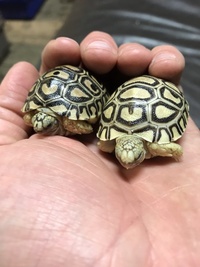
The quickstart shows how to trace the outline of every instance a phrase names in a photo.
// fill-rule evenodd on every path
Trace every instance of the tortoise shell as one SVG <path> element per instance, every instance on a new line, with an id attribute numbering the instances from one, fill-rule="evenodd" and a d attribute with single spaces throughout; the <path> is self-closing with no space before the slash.
<path id="1" fill-rule="evenodd" d="M 91 120 L 99 117 L 102 111 L 102 108 L 108 98 L 105 86 L 96 80 L 96 78 L 87 71 L 82 68 L 68 65 L 62 65 L 48 71 L 41 76 L 35 83 L 31 89 L 21 111 L 25 113 L 36 110 L 42 107 L 46 107 L 48 108 L 58 115 L 67 117 L 72 120 Z"/>
<path id="2" fill-rule="evenodd" d="M 112 140 L 124 134 L 135 134 L 149 142 L 155 142 L 162 144 L 177 140 L 181 137 L 185 130 L 187 123 L 189 111 L 189 106 L 182 92 L 173 83 L 148 75 L 145 75 L 128 80 L 124 83 L 113 93 L 104 107 L 100 120 L 99 129 L 97 135 L 98 138 L 103 141 Z"/>

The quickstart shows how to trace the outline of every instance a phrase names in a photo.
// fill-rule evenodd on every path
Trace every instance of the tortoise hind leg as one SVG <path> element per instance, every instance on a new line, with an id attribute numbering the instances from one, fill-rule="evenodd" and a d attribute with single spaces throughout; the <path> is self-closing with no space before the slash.
<path id="1" fill-rule="evenodd" d="M 26 113 L 23 117 L 23 119 L 26 125 L 31 126 L 32 126 L 32 119 L 33 115 L 29 112 L 30 113 Z"/>
<path id="2" fill-rule="evenodd" d="M 63 126 L 67 131 L 69 135 L 72 134 L 88 134 L 93 132 L 93 128 L 88 122 L 80 120 L 72 120 L 65 117 L 63 119 Z"/>
<path id="3" fill-rule="evenodd" d="M 146 144 L 148 149 L 149 154 L 150 152 L 149 158 L 152 157 L 160 156 L 165 157 L 171 157 L 178 161 L 182 155 L 183 153 L 182 147 L 181 146 L 177 144 L 172 142 L 170 143 L 165 144 L 151 143 L 147 142 Z"/>

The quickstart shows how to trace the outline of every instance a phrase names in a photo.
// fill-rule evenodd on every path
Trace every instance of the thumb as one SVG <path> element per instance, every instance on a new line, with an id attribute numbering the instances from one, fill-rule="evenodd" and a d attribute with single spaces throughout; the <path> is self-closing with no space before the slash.
<path id="1" fill-rule="evenodd" d="M 29 63 L 25 62 L 19 62 L 12 67 L 8 72 L 4 78 L 0 86 L 0 145 L 9 144 L 25 138 L 27 137 L 27 127 L 24 123 L 22 117 L 21 109 L 29 91 L 35 81 L 39 76 L 38 72 L 34 66 Z"/>

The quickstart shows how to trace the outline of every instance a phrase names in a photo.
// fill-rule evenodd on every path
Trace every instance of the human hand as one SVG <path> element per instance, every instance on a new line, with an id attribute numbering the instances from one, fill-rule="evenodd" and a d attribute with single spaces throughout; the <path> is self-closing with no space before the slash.
<path id="1" fill-rule="evenodd" d="M 200 211 L 200 179 L 200 136 L 199 131 L 190 118 L 184 137 L 180 141 L 184 151 L 183 159 L 179 162 L 164 158 L 148 159 L 135 169 L 129 170 L 122 169 L 112 155 L 102 153 L 97 149 L 95 136 L 76 136 L 72 138 L 58 136 L 46 137 L 36 134 L 31 135 L 31 129 L 24 125 L 20 110 L 29 90 L 39 74 L 33 66 L 24 62 L 15 65 L 7 74 L 0 87 L 0 185 L 0 267 L 7 267 L 51 267 L 142 267 L 157 266 L 161 267 L 200 266 L 200 233 L 199 229 Z M 96 73 L 107 77 L 116 65 L 123 77 L 140 75 L 147 71 L 152 75 L 168 79 L 178 85 L 184 65 L 183 56 L 172 46 L 158 46 L 151 51 L 138 44 L 125 44 L 118 48 L 110 36 L 104 33 L 95 32 L 88 35 L 79 46 L 74 40 L 59 38 L 48 43 L 43 52 L 40 74 L 56 65 L 67 64 L 77 65 L 81 63 Z"/>

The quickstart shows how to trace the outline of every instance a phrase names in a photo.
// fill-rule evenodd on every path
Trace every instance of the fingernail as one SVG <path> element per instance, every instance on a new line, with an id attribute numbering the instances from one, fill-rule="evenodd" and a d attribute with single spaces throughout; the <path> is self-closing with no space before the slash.
<path id="1" fill-rule="evenodd" d="M 60 43 L 67 44 L 73 43 L 76 44 L 78 43 L 74 40 L 70 38 L 66 37 L 57 37 L 59 38 L 54 39 Z"/>
<path id="2" fill-rule="evenodd" d="M 110 45 L 106 42 L 102 41 L 95 41 L 93 42 L 92 42 L 87 46 L 85 50 L 90 49 L 99 49 L 99 50 L 101 49 L 106 50 L 115 54 L 117 53 L 116 50 L 117 49 L 115 49 Z"/>

